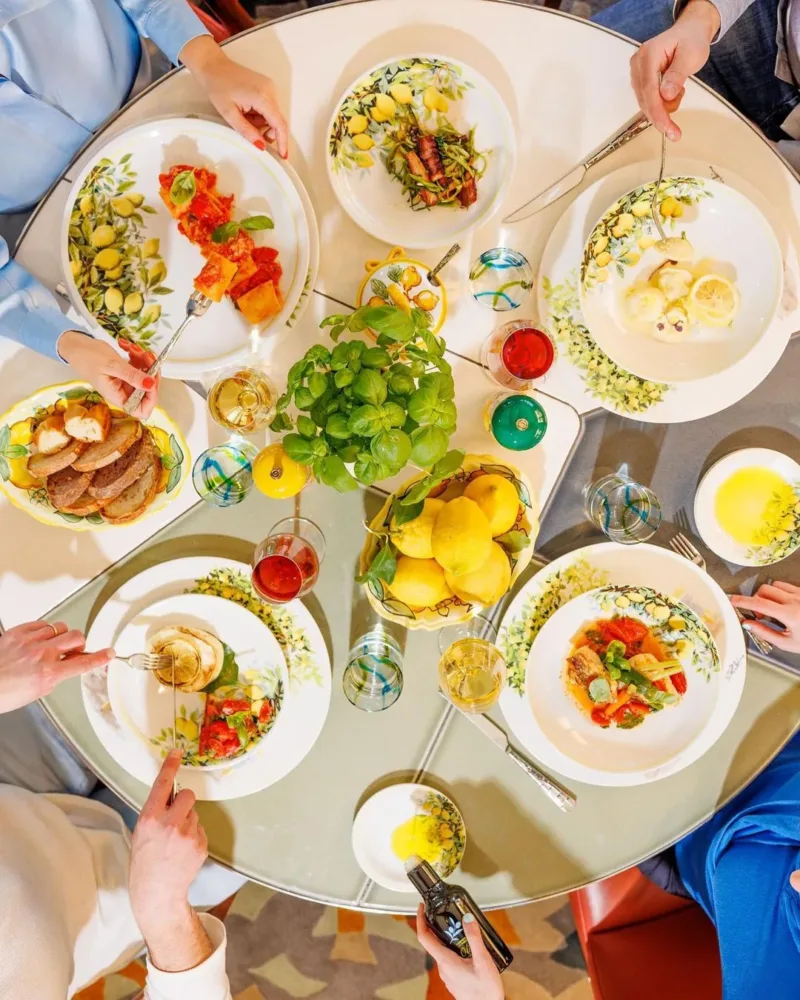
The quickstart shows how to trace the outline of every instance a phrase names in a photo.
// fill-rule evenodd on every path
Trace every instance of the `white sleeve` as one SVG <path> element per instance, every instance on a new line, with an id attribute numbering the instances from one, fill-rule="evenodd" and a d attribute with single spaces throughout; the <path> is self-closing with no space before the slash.
<path id="1" fill-rule="evenodd" d="M 225 966 L 226 946 L 226 932 L 222 922 L 209 914 L 200 913 L 199 918 L 214 948 L 212 953 L 203 963 L 185 972 L 169 973 L 162 971 L 153 966 L 148 957 L 147 964 L 147 978 L 143 1000 L 218 1000 L 231 1000 L 231 993 Z"/>

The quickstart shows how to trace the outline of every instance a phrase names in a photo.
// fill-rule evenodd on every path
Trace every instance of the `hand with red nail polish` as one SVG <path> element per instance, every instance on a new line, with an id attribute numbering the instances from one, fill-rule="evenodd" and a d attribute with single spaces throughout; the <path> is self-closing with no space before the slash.
<path id="1" fill-rule="evenodd" d="M 193 38 L 184 46 L 179 55 L 180 60 L 192 73 L 205 90 L 209 99 L 228 124 L 258 149 L 265 150 L 267 143 L 274 143 L 280 156 L 285 159 L 288 155 L 288 126 L 277 101 L 274 83 L 270 78 L 241 65 L 229 58 L 210 36 L 204 35 Z"/>
<path id="2" fill-rule="evenodd" d="M 117 341 L 118 346 L 128 355 L 128 361 L 110 344 L 76 331 L 66 331 L 58 341 L 58 352 L 80 379 L 86 380 L 112 405 L 122 408 L 129 397 L 137 389 L 145 390 L 145 395 L 134 415 L 146 420 L 156 405 L 160 379 L 145 374 L 155 361 L 154 353 L 123 339 Z"/>

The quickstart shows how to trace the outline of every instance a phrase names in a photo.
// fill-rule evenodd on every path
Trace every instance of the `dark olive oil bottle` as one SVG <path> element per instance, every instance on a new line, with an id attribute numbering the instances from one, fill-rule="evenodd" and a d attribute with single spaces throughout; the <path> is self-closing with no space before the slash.
<path id="1" fill-rule="evenodd" d="M 463 928 L 462 919 L 468 913 L 472 915 L 480 928 L 484 942 L 498 970 L 502 972 L 513 962 L 513 954 L 466 890 L 461 886 L 449 884 L 442 880 L 428 863 L 417 857 L 411 857 L 406 864 L 407 876 L 422 897 L 428 922 L 435 935 L 446 947 L 465 958 L 471 958 L 471 950 Z"/>

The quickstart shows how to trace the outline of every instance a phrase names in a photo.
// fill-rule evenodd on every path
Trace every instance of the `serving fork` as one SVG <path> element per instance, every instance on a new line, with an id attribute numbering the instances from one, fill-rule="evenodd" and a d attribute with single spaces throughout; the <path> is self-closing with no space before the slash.
<path id="1" fill-rule="evenodd" d="M 155 671 L 168 669 L 174 666 L 174 657 L 168 654 L 144 653 L 136 653 L 126 657 L 122 656 L 116 656 L 116 658 L 134 669 L 144 671 Z"/>
<path id="2" fill-rule="evenodd" d="M 682 532 L 678 532 L 670 541 L 670 547 L 678 554 L 682 556 L 704 571 L 708 573 L 706 561 L 700 552 Z M 743 627 L 743 629 L 760 652 L 764 655 L 768 655 L 774 650 L 771 644 Z M 739 620 L 744 625 L 747 619 L 740 609 L 733 607 Z"/>
<path id="3" fill-rule="evenodd" d="M 207 311 L 213 300 L 198 291 L 193 291 L 187 302 L 185 318 L 170 339 L 164 346 L 154 362 L 147 371 L 147 374 L 154 377 L 158 375 L 163 364 L 188 325 L 193 319 L 201 318 Z M 138 389 L 133 392 L 124 405 L 125 412 L 129 414 L 135 413 L 145 395 L 145 390 Z"/>

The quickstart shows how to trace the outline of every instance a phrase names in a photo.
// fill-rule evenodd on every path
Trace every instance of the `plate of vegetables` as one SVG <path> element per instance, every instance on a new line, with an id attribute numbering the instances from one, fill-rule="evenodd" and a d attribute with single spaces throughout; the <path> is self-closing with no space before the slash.
<path id="1" fill-rule="evenodd" d="M 508 663 L 508 681 L 501 697 L 501 709 L 515 736 L 537 760 L 571 779 L 597 785 L 631 786 L 662 778 L 687 766 L 708 750 L 726 729 L 738 705 L 744 681 L 744 641 L 731 604 L 715 583 L 685 560 L 656 546 L 641 546 L 629 553 L 624 546 L 605 543 L 581 549 L 546 567 L 528 583 L 509 608 L 500 630 L 499 643 Z M 658 591 L 644 581 L 659 580 Z"/>
<path id="2" fill-rule="evenodd" d="M 417 248 L 446 246 L 489 218 L 500 207 L 512 173 L 516 147 L 511 117 L 495 87 L 477 71 L 445 56 L 413 55 L 392 59 L 369 70 L 350 85 L 336 105 L 328 132 L 328 171 L 334 191 L 344 209 L 358 225 L 377 238 L 393 244 Z"/>

